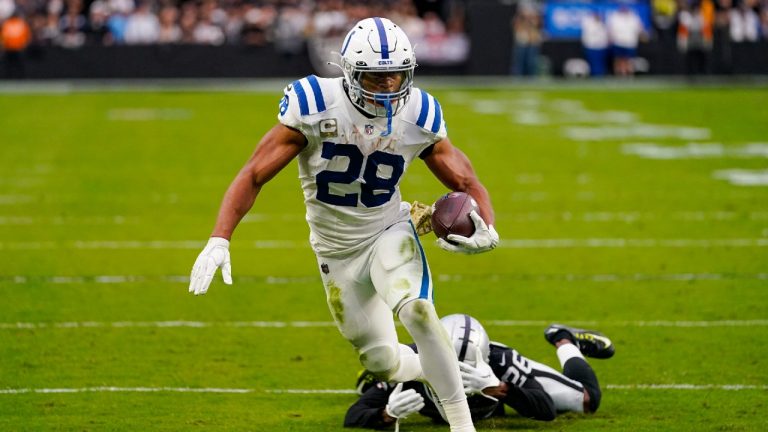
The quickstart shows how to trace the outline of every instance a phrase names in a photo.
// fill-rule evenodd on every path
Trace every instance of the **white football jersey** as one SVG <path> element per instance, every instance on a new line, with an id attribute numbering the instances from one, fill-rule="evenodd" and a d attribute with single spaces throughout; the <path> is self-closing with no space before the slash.
<path id="1" fill-rule="evenodd" d="M 401 209 L 399 185 L 403 175 L 412 161 L 431 145 L 446 137 L 445 122 L 437 99 L 414 87 L 405 108 L 392 119 L 391 134 L 382 136 L 387 130 L 387 118 L 368 118 L 359 112 L 350 101 L 343 87 L 343 78 L 319 78 L 312 75 L 291 83 L 285 89 L 278 116 L 280 123 L 303 132 L 308 142 L 307 147 L 298 155 L 299 175 L 307 209 L 306 218 L 311 230 L 310 241 L 315 252 L 322 256 L 340 256 L 368 245 L 382 232 L 390 226 L 409 217 L 407 209 Z"/>

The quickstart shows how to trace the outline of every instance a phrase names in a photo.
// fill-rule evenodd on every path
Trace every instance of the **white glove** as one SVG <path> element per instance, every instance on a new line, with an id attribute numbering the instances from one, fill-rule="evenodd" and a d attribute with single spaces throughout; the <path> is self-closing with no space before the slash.
<path id="1" fill-rule="evenodd" d="M 495 375 L 491 367 L 482 359 L 482 354 L 478 348 L 476 355 L 476 366 L 474 367 L 463 362 L 459 362 L 459 366 L 465 393 L 469 395 L 474 394 L 480 394 L 492 400 L 497 400 L 497 399 L 484 394 L 483 390 L 489 387 L 495 387 L 499 386 L 501 382 Z"/>
<path id="2" fill-rule="evenodd" d="M 197 295 L 206 294 L 217 268 L 221 267 L 224 283 L 230 285 L 232 284 L 231 268 L 229 248 L 229 241 L 223 238 L 217 237 L 211 237 L 207 244 L 196 260 L 191 273 L 190 281 L 189 292 Z"/>
<path id="3" fill-rule="evenodd" d="M 393 392 L 389 395 L 388 402 L 385 408 L 386 414 L 393 418 L 400 419 L 417 412 L 424 408 L 425 404 L 423 397 L 413 389 L 402 391 L 403 383 L 398 383 Z"/>
<path id="4" fill-rule="evenodd" d="M 495 229 L 492 225 L 487 225 L 475 210 L 470 212 L 470 216 L 475 225 L 475 231 L 471 237 L 466 237 L 454 234 L 448 234 L 447 239 L 457 244 L 453 244 L 441 238 L 437 239 L 438 246 L 447 251 L 456 252 L 467 254 L 474 254 L 483 252 L 494 249 L 499 244 L 499 236 Z"/>

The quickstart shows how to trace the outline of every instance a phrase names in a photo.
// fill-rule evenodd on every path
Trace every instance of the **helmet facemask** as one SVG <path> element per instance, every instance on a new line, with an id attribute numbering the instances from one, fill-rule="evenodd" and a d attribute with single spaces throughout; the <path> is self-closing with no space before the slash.
<path id="1" fill-rule="evenodd" d="M 386 117 L 399 113 L 405 105 L 410 95 L 413 83 L 414 65 L 407 65 L 400 67 L 381 68 L 364 66 L 362 61 L 357 61 L 355 65 L 351 64 L 346 58 L 342 58 L 342 66 L 345 78 L 348 84 L 350 98 L 355 105 L 365 112 L 375 117 Z M 399 75 L 400 85 L 392 91 L 378 91 L 366 89 L 366 82 L 378 80 L 380 78 L 365 79 L 378 74 L 390 75 L 394 73 Z"/>

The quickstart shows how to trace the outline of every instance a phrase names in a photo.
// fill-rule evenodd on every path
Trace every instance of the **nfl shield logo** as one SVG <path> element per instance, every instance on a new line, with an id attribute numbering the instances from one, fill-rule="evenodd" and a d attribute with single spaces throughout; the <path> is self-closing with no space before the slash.
<path id="1" fill-rule="evenodd" d="M 365 127 L 365 133 L 368 135 L 372 135 L 374 131 L 374 126 L 370 124 L 366 124 Z"/>

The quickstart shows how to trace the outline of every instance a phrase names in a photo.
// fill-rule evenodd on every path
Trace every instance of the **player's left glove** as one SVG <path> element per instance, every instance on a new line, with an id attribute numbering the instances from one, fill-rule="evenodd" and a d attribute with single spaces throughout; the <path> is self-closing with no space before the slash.
<path id="1" fill-rule="evenodd" d="M 483 390 L 490 387 L 495 387 L 499 386 L 501 382 L 495 375 L 491 367 L 483 359 L 479 346 L 476 355 L 476 366 L 472 366 L 463 362 L 459 362 L 460 371 L 465 393 L 469 395 L 474 394 L 479 394 L 485 397 L 494 400 L 498 399 L 484 394 Z"/>
<path id="2" fill-rule="evenodd" d="M 410 389 L 403 391 L 403 383 L 398 383 L 389 397 L 385 410 L 386 414 L 391 417 L 397 419 L 401 419 L 419 411 L 425 406 L 424 398 L 418 393 L 414 389 Z"/>
<path id="3" fill-rule="evenodd" d="M 223 238 L 217 237 L 211 237 L 207 244 L 196 260 L 191 274 L 190 281 L 189 292 L 198 295 L 206 293 L 215 273 L 220 266 L 222 270 L 222 276 L 225 284 L 232 285 L 231 266 L 229 248 L 229 241 Z"/>
<path id="4" fill-rule="evenodd" d="M 453 244 L 441 238 L 437 239 L 438 246 L 447 251 L 469 254 L 476 254 L 494 249 L 499 244 L 499 236 L 494 227 L 486 224 L 477 212 L 474 210 L 469 214 L 475 225 L 475 231 L 471 237 L 466 237 L 450 233 L 447 237 Z"/>

